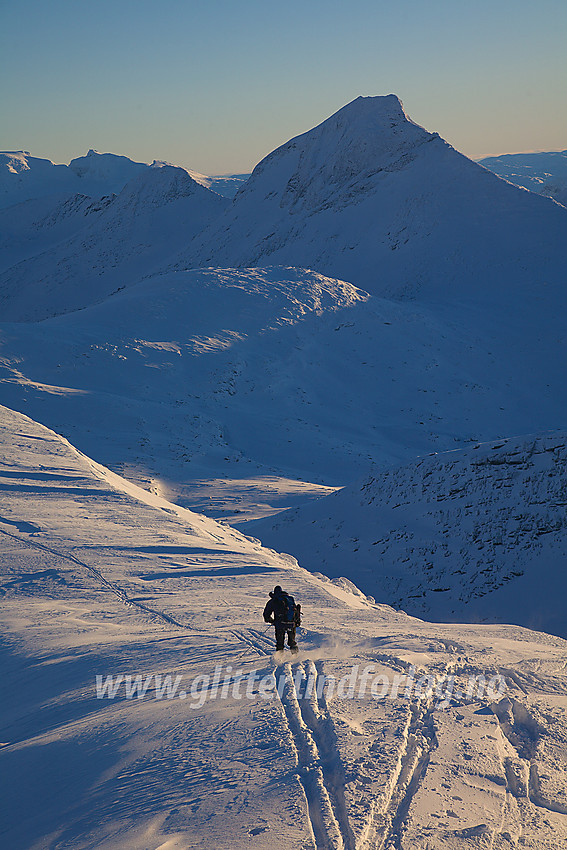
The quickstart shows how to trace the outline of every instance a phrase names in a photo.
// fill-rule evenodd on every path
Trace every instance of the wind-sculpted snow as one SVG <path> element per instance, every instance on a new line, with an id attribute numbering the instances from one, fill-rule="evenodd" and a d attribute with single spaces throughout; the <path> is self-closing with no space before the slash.
<path id="1" fill-rule="evenodd" d="M 14 321 L 35 321 L 80 309 L 101 301 L 112 293 L 136 283 L 151 272 L 221 211 L 227 201 L 194 181 L 185 170 L 168 166 L 145 169 L 124 186 L 118 195 L 95 200 L 79 195 L 58 203 L 46 214 L 41 215 L 42 203 L 34 202 L 3 211 L 8 223 L 15 216 L 21 227 L 11 234 L 6 249 L 13 263 L 13 236 L 24 243 L 19 249 L 24 258 L 7 268 L 0 276 L 0 302 L 3 319 Z"/>
<path id="2" fill-rule="evenodd" d="M 374 294 L 404 299 L 486 303 L 497 298 L 500 306 L 526 288 L 539 289 L 543 285 L 563 287 L 567 256 L 567 212 L 545 199 L 522 192 L 461 155 L 434 133 L 430 133 L 407 118 L 397 97 L 358 98 L 314 129 L 285 143 L 261 161 L 225 213 L 182 251 L 174 267 L 185 268 L 208 266 L 236 267 L 281 264 L 313 268 L 329 276 L 349 281 Z"/>
<path id="3" fill-rule="evenodd" d="M 551 198 L 564 206 L 567 206 L 567 151 L 544 152 L 509 154 L 479 160 L 480 164 L 501 177 L 512 183 L 528 190 Z"/>
<path id="4" fill-rule="evenodd" d="M 219 850 L 278 850 L 285 843 L 302 850 L 463 850 L 470 847 L 561 848 L 567 839 L 565 640 L 510 626 L 430 625 L 300 570 L 297 564 L 230 529 L 139 489 L 74 449 L 67 441 L 27 417 L 0 408 L 0 511 L 0 655 L 4 680 L 0 710 L 0 834 L 3 847 L 18 850 L 43 847 L 64 850 L 153 850 L 196 847 Z M 268 590 L 277 582 L 292 592 L 304 607 L 299 656 L 273 656 L 273 635 L 260 618 Z"/>
<path id="5" fill-rule="evenodd" d="M 316 503 L 246 526 L 268 545 L 294 554 L 303 566 L 333 576 L 346 575 L 368 594 L 414 615 L 433 620 L 513 622 L 566 637 L 565 604 L 567 585 L 563 568 L 567 555 L 567 433 L 558 433 L 477 445 L 472 449 L 428 456 L 402 468 L 374 474 L 362 484 L 352 485 Z"/>

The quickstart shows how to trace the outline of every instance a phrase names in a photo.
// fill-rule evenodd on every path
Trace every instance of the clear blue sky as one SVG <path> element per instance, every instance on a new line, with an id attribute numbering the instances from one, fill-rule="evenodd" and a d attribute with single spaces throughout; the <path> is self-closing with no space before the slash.
<path id="1" fill-rule="evenodd" d="M 348 3 L 331 0 L 163 0 L 159 4 L 145 0 L 26 0 L 2 0 L 0 47 L 0 150 L 24 149 L 62 163 L 92 147 L 146 161 L 162 159 L 206 173 L 247 172 L 264 155 L 289 138 L 312 127 L 358 95 L 398 94 L 412 119 L 437 133 L 471 157 L 506 152 L 567 149 L 567 0 L 352 0 Z"/>

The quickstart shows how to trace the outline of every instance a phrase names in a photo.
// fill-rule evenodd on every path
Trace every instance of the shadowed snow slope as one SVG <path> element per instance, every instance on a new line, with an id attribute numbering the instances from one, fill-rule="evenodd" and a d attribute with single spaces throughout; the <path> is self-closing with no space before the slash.
<path id="1" fill-rule="evenodd" d="M 509 154 L 479 160 L 480 164 L 510 182 L 533 192 L 550 197 L 563 205 L 567 207 L 567 151 L 544 152 Z"/>
<path id="2" fill-rule="evenodd" d="M 247 518 L 264 514 L 266 504 L 283 505 L 273 486 L 273 476 L 339 487 L 366 474 L 372 462 L 390 466 L 432 450 L 447 450 L 479 440 L 562 427 L 567 420 L 564 339 L 565 300 L 548 288 L 537 298 L 526 292 L 503 312 L 456 306 L 445 308 L 385 301 L 313 272 L 278 267 L 258 270 L 201 270 L 154 276 L 88 309 L 35 324 L 2 324 L 0 340 L 2 389 L 4 401 L 64 434 L 84 451 L 148 487 L 164 488 L 171 498 L 215 516 Z M 230 489 L 234 479 L 252 486 L 250 502 Z M 269 492 L 262 497 L 256 483 L 265 476 Z"/>
<path id="3" fill-rule="evenodd" d="M 516 627 L 446 626 L 423 623 L 307 573 L 293 562 L 226 528 L 140 490 L 74 450 L 70 444 L 28 418 L 1 408 L 0 634 L 3 692 L 0 704 L 0 843 L 11 850 L 249 850 L 277 850 L 284 843 L 299 850 L 367 850 L 378 847 L 431 850 L 516 846 L 560 849 L 567 839 L 565 641 Z M 305 610 L 299 656 L 272 659 L 273 637 L 263 629 L 261 614 L 270 588 L 277 582 L 295 594 Z"/>
<path id="4" fill-rule="evenodd" d="M 516 290 L 528 285 L 563 284 L 567 257 L 567 212 L 547 199 L 523 193 L 457 152 L 435 134 L 427 131 L 408 120 L 397 97 L 393 96 L 358 98 L 314 129 L 286 143 L 261 161 L 224 215 L 180 254 L 177 267 L 218 266 L 256 266 L 275 263 L 313 268 L 330 276 L 352 282 L 374 294 L 405 298 L 484 300 L 499 291 L 501 298 L 512 298 Z"/>
<path id="5" fill-rule="evenodd" d="M 74 196 L 46 209 L 42 200 L 19 205 L 4 211 L 9 233 L 5 241 L 9 264 L 20 258 L 0 275 L 0 306 L 3 318 L 13 321 L 35 321 L 82 308 L 102 300 L 115 291 L 136 283 L 183 245 L 189 237 L 199 231 L 217 215 L 228 201 L 195 182 L 184 169 L 167 166 L 146 168 L 126 184 L 118 195 L 94 202 L 82 195 Z"/>
<path id="6" fill-rule="evenodd" d="M 567 637 L 565 616 L 567 541 L 567 432 L 479 445 L 473 449 L 430 456 L 398 469 L 377 473 L 360 485 L 352 485 L 312 505 L 279 514 L 276 518 L 248 524 L 247 528 L 267 545 L 293 553 L 303 566 L 333 576 L 348 575 L 364 592 L 411 613 L 431 620 L 513 622 Z"/>

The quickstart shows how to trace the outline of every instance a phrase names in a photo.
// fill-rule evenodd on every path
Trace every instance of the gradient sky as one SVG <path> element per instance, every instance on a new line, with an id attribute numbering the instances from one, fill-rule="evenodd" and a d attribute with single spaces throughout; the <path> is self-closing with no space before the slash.
<path id="1" fill-rule="evenodd" d="M 473 158 L 506 152 L 567 149 L 567 0 L 390 0 L 352 0 L 348 3 L 331 0 L 163 0 L 159 4 L 142 0 L 26 0 L 0 0 L 0 150 L 23 150 L 63 163 L 91 148 L 123 154 L 142 161 L 165 160 L 205 173 L 247 172 L 273 148 L 316 124 L 359 95 L 398 94 L 411 118 Z"/>

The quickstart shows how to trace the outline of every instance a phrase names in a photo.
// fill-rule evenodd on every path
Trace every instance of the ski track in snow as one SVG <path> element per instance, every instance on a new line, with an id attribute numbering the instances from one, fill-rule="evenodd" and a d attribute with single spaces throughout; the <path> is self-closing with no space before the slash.
<path id="1" fill-rule="evenodd" d="M 66 553 L 62 553 L 53 548 L 47 546 L 38 542 L 25 539 L 3 529 L 0 529 L 0 533 L 11 538 L 21 544 L 47 552 L 57 557 L 71 562 L 85 569 L 99 581 L 103 585 L 121 600 L 123 604 L 130 605 L 147 614 L 154 620 L 159 620 L 170 625 L 183 629 L 188 628 L 168 614 L 149 607 L 137 601 L 132 599 L 118 586 L 104 577 L 101 572 L 94 567 L 89 565 L 72 555 Z"/>
<path id="2" fill-rule="evenodd" d="M 378 817 L 374 816 L 369 824 L 369 835 L 374 834 L 374 842 L 370 844 L 364 842 L 363 847 L 379 850 L 403 850 L 402 840 L 404 824 L 408 815 L 411 804 L 420 783 L 426 772 L 431 754 L 437 745 L 433 724 L 433 712 L 432 699 L 410 705 L 408 719 L 404 734 L 404 741 L 396 768 L 391 778 L 392 785 L 383 814 Z"/>
<path id="3" fill-rule="evenodd" d="M 344 792 L 345 774 L 338 752 L 337 741 L 330 713 L 323 695 L 318 696 L 318 683 L 324 676 L 322 663 L 309 660 L 303 664 L 286 663 L 275 668 L 274 675 L 288 731 L 294 747 L 299 778 L 306 798 L 310 828 L 313 833 L 316 850 L 403 850 L 402 838 L 405 824 L 413 798 L 427 769 L 431 753 L 437 746 L 433 723 L 433 698 L 409 705 L 403 742 L 397 763 L 390 777 L 390 789 L 382 806 L 372 805 L 366 825 L 357 841 L 350 825 Z"/>
<path id="4" fill-rule="evenodd" d="M 374 603 L 345 578 L 312 578 L 293 560 L 171 503 L 177 501 L 231 522 L 272 514 L 355 479 L 377 461 L 367 481 L 297 511 L 274 519 L 274 545 L 333 577 L 332 562 L 378 599 L 431 619 L 459 604 L 459 620 L 479 598 L 485 623 L 492 593 L 499 618 L 552 631 L 560 626 L 510 616 L 517 604 L 550 587 L 541 610 L 556 608 L 562 629 L 566 586 L 557 567 L 565 550 L 565 433 L 537 434 L 564 422 L 564 210 L 503 184 L 407 119 L 396 97 L 359 100 L 264 159 L 234 204 L 226 204 L 179 168 L 147 166 L 92 152 L 75 165 L 72 191 L 101 183 L 107 163 L 124 176 L 100 202 L 81 194 L 14 209 L 2 276 L 5 318 L 2 365 L 6 403 L 27 410 L 31 419 L 8 415 L 2 541 L 6 548 L 6 634 L 16 631 L 23 653 L 8 656 L 8 675 L 16 674 L 2 698 L 1 836 L 15 850 L 44 847 L 150 850 L 295 847 L 302 850 L 443 850 L 566 847 L 567 825 L 565 643 L 509 626 L 494 630 L 426 624 Z M 438 712 L 434 694 L 401 701 L 346 703 L 322 693 L 326 671 L 343 672 L 358 659 L 402 676 L 410 668 L 458 677 L 457 705 Z M 206 705 L 120 698 L 112 705 L 94 703 L 91 688 L 95 662 L 103 670 L 175 668 L 204 680 Z M 304 653 L 274 655 L 273 632 L 261 628 L 262 585 L 278 573 L 296 586 L 314 625 Z M 229 688 L 244 681 L 253 664 L 275 680 L 276 700 L 243 702 Z M 500 701 L 462 696 L 465 677 L 500 670 L 508 689 Z M 367 585 L 378 561 L 400 586 Z M 84 447 L 86 455 L 33 420 L 47 421 Z M 224 696 L 217 698 L 217 671 L 225 665 Z M 207 264 L 241 266 L 240 271 L 190 268 Z M 90 459 L 91 455 L 124 472 L 122 479 Z M 270 269 L 245 268 L 263 262 L 284 264 Z M 58 569 L 33 570 L 53 558 Z M 303 540 L 322 548 L 302 554 Z M 28 321 L 68 313 L 37 326 Z M 424 456 L 461 446 L 467 451 Z"/>
<path id="5" fill-rule="evenodd" d="M 310 661 L 304 665 L 287 663 L 276 668 L 274 672 L 277 688 L 295 752 L 299 778 L 306 797 L 310 827 L 313 833 L 316 850 L 356 850 L 356 844 L 349 823 L 344 799 L 342 767 L 333 737 L 332 722 L 323 700 L 319 700 L 316 692 L 318 676 L 322 672 Z M 307 691 L 298 694 L 296 682 L 300 677 Z"/>
<path id="6" fill-rule="evenodd" d="M 514 700 L 505 700 L 491 708 L 498 720 L 500 729 L 512 752 L 503 757 L 502 764 L 506 779 L 507 792 L 518 800 L 557 814 L 567 815 L 567 806 L 557 801 L 548 799 L 542 794 L 537 759 L 537 751 L 540 732 L 537 722 L 523 704 Z"/>

